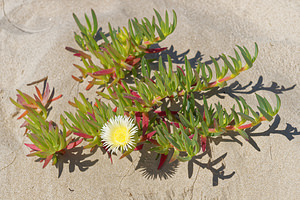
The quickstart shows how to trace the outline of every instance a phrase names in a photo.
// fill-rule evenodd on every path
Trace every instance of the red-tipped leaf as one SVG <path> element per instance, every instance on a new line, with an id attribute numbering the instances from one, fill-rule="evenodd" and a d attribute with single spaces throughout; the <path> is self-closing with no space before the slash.
<path id="1" fill-rule="evenodd" d="M 38 95 L 38 96 L 40 99 L 41 101 L 43 99 L 42 95 L 39 89 L 35 86 L 36 91 Z"/>
<path id="2" fill-rule="evenodd" d="M 179 126 L 180 128 L 179 123 L 175 122 L 171 122 L 171 124 L 175 125 L 176 128 L 179 128 Z"/>
<path id="3" fill-rule="evenodd" d="M 142 144 L 137 146 L 136 146 L 134 150 L 134 151 L 141 150 L 142 149 L 144 144 Z"/>
<path id="4" fill-rule="evenodd" d="M 65 47 L 65 49 L 73 53 L 74 53 L 75 56 L 78 56 L 79 55 L 83 57 L 84 58 L 92 59 L 91 58 L 91 56 L 79 50 L 74 49 L 70 47 Z"/>
<path id="5" fill-rule="evenodd" d="M 185 75 L 184 70 L 179 66 L 176 67 L 179 68 L 185 77 Z"/>
<path id="6" fill-rule="evenodd" d="M 141 104 L 144 104 L 144 100 L 138 97 L 133 96 L 125 94 L 124 93 L 123 97 L 131 100 L 135 100 Z"/>
<path id="7" fill-rule="evenodd" d="M 37 147 L 35 146 L 37 145 L 24 143 L 25 145 L 33 150 L 37 151 L 41 151 L 42 150 Z"/>
<path id="8" fill-rule="evenodd" d="M 147 49 L 143 52 L 148 53 L 158 53 L 167 49 L 167 47 L 163 47 L 165 48 L 157 48 L 151 49 Z"/>
<path id="9" fill-rule="evenodd" d="M 86 86 L 86 90 L 89 90 L 93 87 L 94 83 L 94 78 L 93 81 L 89 81 L 89 83 L 87 87 Z"/>
<path id="10" fill-rule="evenodd" d="M 202 151 L 205 152 L 206 148 L 207 138 L 205 136 L 201 135 L 201 143 Z"/>
<path id="11" fill-rule="evenodd" d="M 93 120 L 97 122 L 97 121 L 94 114 L 89 112 L 86 113 L 93 118 Z"/>
<path id="12" fill-rule="evenodd" d="M 61 94 L 56 97 L 51 99 L 50 102 L 52 102 L 61 98 L 62 96 L 62 94 Z"/>
<path id="13" fill-rule="evenodd" d="M 87 134 L 79 132 L 74 132 L 74 134 L 80 137 L 87 138 L 92 138 L 94 137 Z"/>
<path id="14" fill-rule="evenodd" d="M 80 83 L 84 81 L 80 78 L 76 77 L 72 75 L 72 78 L 76 81 L 80 82 Z"/>
<path id="15" fill-rule="evenodd" d="M 53 155 L 49 155 L 45 160 L 43 167 L 44 168 L 47 166 L 51 159 L 52 159 Z"/>
<path id="16" fill-rule="evenodd" d="M 160 162 L 158 166 L 158 170 L 162 167 L 166 160 L 168 155 L 162 154 L 161 153 Z"/>
<path id="17" fill-rule="evenodd" d="M 50 96 L 50 90 L 49 85 L 47 82 L 46 87 L 44 91 L 43 98 L 40 100 L 42 100 L 42 104 L 45 105 L 46 105 L 47 102 Z"/>
<path id="18" fill-rule="evenodd" d="M 74 148 L 78 145 L 84 140 L 82 139 L 79 140 L 74 142 L 69 143 L 66 148 L 69 150 L 70 149 Z"/>
<path id="19" fill-rule="evenodd" d="M 143 134 L 144 136 L 148 128 L 149 122 L 149 117 L 148 113 L 144 113 L 143 111 L 142 115 L 143 119 L 142 120 L 142 124 Z"/>
<path id="20" fill-rule="evenodd" d="M 27 110 L 16 119 L 21 119 L 22 118 L 29 113 L 28 112 Z"/>
<path id="21" fill-rule="evenodd" d="M 166 111 L 155 111 L 155 113 L 156 113 L 161 117 L 167 116 L 166 115 Z M 175 111 L 170 111 L 172 115 L 173 114 L 177 114 L 179 112 Z"/>
<path id="22" fill-rule="evenodd" d="M 156 132 L 157 131 L 153 131 L 151 132 L 146 135 L 147 139 L 150 139 Z"/>
<path id="23" fill-rule="evenodd" d="M 104 75 L 111 74 L 115 72 L 115 68 L 109 68 L 111 69 L 106 69 L 94 72 L 93 75 Z"/>
<path id="24" fill-rule="evenodd" d="M 142 118 L 142 114 L 140 112 L 136 112 L 135 114 L 136 120 L 137 123 L 139 128 L 140 128 L 140 122 Z"/>
<path id="25" fill-rule="evenodd" d="M 191 135 L 187 137 L 191 138 L 189 139 L 192 139 L 194 136 L 194 134 Z"/>

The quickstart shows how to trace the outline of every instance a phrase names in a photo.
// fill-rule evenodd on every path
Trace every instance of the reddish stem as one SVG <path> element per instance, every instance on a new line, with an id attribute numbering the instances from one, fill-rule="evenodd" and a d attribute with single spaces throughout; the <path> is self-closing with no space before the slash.
<path id="1" fill-rule="evenodd" d="M 241 129 L 239 130 L 246 129 L 252 127 L 256 125 L 262 121 L 266 121 L 266 118 L 264 117 L 260 117 L 257 122 L 253 123 L 249 123 L 249 124 L 242 125 L 236 128 L 234 125 L 229 125 L 224 128 L 229 131 L 231 130 L 233 131 L 237 129 Z M 214 133 L 218 131 L 214 128 L 209 128 L 209 132 L 212 133 Z"/>

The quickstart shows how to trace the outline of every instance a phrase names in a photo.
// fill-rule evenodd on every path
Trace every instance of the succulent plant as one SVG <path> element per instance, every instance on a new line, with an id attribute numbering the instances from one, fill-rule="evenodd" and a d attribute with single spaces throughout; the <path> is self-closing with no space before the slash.
<path id="1" fill-rule="evenodd" d="M 137 132 L 139 138 L 136 149 L 141 149 L 144 143 L 149 143 L 153 144 L 152 150 L 163 155 L 160 159 L 165 160 L 165 156 L 174 148 L 174 152 L 171 162 L 178 158 L 181 161 L 188 161 L 199 152 L 202 147 L 203 153 L 206 149 L 207 137 L 213 137 L 231 131 L 237 132 L 248 141 L 248 136 L 244 129 L 252 127 L 266 120 L 271 121 L 280 109 L 280 99 L 276 94 L 277 106 L 273 109 L 266 98 L 256 95 L 259 105 L 258 109 L 260 113 L 255 112 L 246 102 L 242 97 L 236 100 L 238 111 L 236 111 L 235 105 L 231 108 L 229 113 L 220 103 L 213 105 L 209 105 L 204 94 L 202 101 L 203 112 L 196 106 L 195 101 L 194 94 L 217 87 L 223 86 L 229 80 L 233 78 L 241 72 L 251 68 L 257 56 L 259 50 L 255 43 L 255 53 L 252 58 L 247 49 L 239 47 L 246 64 L 242 67 L 242 62 L 239 55 L 236 50 L 236 58 L 230 57 L 233 63 L 232 65 L 224 54 L 221 57 L 224 63 L 221 71 L 217 62 L 213 59 L 216 72 L 216 81 L 211 81 L 213 75 L 210 67 L 199 62 L 194 71 L 187 59 L 183 67 L 178 66 L 176 73 L 172 69 L 172 63 L 170 57 L 168 57 L 168 70 L 165 69 L 161 57 L 159 60 L 159 71 L 152 71 L 147 61 L 143 58 L 141 69 L 142 79 L 135 77 L 135 81 L 134 85 L 129 86 L 123 79 L 111 87 L 107 87 L 107 93 L 101 92 L 96 93 L 109 100 L 114 104 L 115 108 L 101 102 L 101 107 L 92 106 L 81 93 L 82 104 L 76 99 L 74 105 L 79 109 L 74 117 L 71 113 L 65 113 L 73 123 L 72 127 L 65 121 L 69 129 L 73 131 L 80 130 L 80 134 L 76 134 L 89 139 L 99 146 L 103 146 L 101 136 L 101 129 L 107 120 L 116 115 L 126 115 L 135 119 L 140 131 Z M 166 107 L 161 107 L 162 101 L 167 99 L 176 102 L 182 103 L 179 110 L 171 110 Z M 187 157 L 179 156 L 179 152 L 187 152 Z M 127 155 L 134 149 L 130 149 L 123 155 Z M 229 68 L 231 75 L 226 76 Z M 182 96 L 182 102 L 178 100 Z M 100 105 L 98 99 L 96 105 Z M 150 76 L 154 73 L 154 77 Z"/>
<path id="2" fill-rule="evenodd" d="M 64 154 L 67 149 L 71 149 L 75 147 L 81 143 L 84 139 L 77 139 L 70 137 L 68 140 L 67 138 L 71 133 L 71 131 L 67 131 L 65 127 L 61 130 L 58 127 L 53 121 L 48 122 L 42 117 L 34 110 L 29 108 L 27 116 L 29 117 L 24 119 L 29 123 L 26 127 L 30 132 L 27 135 L 33 144 L 29 144 L 25 143 L 25 145 L 31 148 L 31 153 L 26 156 L 37 156 L 41 158 L 41 161 L 45 161 L 44 162 L 43 168 L 47 166 L 51 159 L 53 161 L 52 163 L 54 166 L 57 162 L 58 156 L 60 154 Z"/>
<path id="3" fill-rule="evenodd" d="M 17 98 L 17 102 L 10 98 L 11 102 L 20 109 L 25 109 L 24 113 L 19 116 L 18 119 L 25 118 L 25 122 L 20 127 L 26 127 L 26 133 L 25 131 L 26 136 L 30 139 L 33 144 L 24 143 L 25 145 L 31 148 L 32 152 L 27 156 L 37 156 L 41 158 L 41 161 L 45 161 L 43 167 L 45 167 L 49 162 L 52 158 L 54 165 L 57 161 L 57 157 L 58 153 L 63 154 L 66 149 L 70 149 L 76 146 L 81 143 L 82 139 L 78 140 L 71 138 L 67 140 L 66 139 L 71 133 L 69 130 L 68 132 L 64 126 L 62 132 L 53 121 L 47 122 L 47 116 L 48 110 L 50 103 L 62 97 L 62 94 L 54 98 L 53 97 L 54 92 L 50 93 L 49 84 L 45 82 L 46 84 L 43 95 L 37 87 L 35 87 L 37 95 L 33 94 L 34 98 L 18 90 Z M 27 133 L 28 129 L 30 133 Z"/>
<path id="4" fill-rule="evenodd" d="M 74 13 L 73 16 L 81 32 L 80 34 L 75 33 L 75 39 L 81 50 L 77 50 L 69 47 L 65 48 L 83 61 L 84 67 L 73 64 L 83 73 L 81 78 L 71 76 L 80 83 L 88 76 L 93 77 L 86 89 L 90 89 L 94 85 L 102 85 L 97 93 L 101 98 L 95 100 L 94 104 L 88 101 L 83 94 L 79 93 L 80 99 L 74 98 L 74 102 L 68 103 L 76 108 L 76 113 L 66 112 L 59 117 L 62 125 L 61 131 L 54 122 L 46 120 L 49 103 L 61 97 L 51 99 L 48 83 L 43 96 L 36 87 L 38 96 L 31 97 L 19 91 L 17 102 L 11 99 L 16 106 L 26 110 L 19 118 L 27 116 L 24 126 L 30 131 L 27 135 L 33 144 L 25 144 L 33 150 L 29 156 L 37 156 L 45 161 L 44 168 L 52 158 L 54 165 L 58 158 L 58 154 L 62 154 L 69 149 L 75 147 L 83 141 L 85 142 L 84 148 L 94 149 L 98 147 L 103 148 L 109 155 L 112 160 L 111 153 L 121 152 L 121 159 L 135 150 L 141 150 L 145 144 L 151 144 L 151 150 L 161 156 L 158 168 L 162 167 L 169 153 L 173 152 L 170 162 L 177 160 L 182 161 L 189 161 L 201 151 L 207 151 L 208 138 L 218 136 L 225 133 L 238 132 L 247 142 L 250 138 L 244 129 L 253 127 L 264 121 L 271 121 L 278 112 L 281 103 L 279 98 L 276 94 L 277 105 L 273 108 L 265 98 L 255 94 L 259 105 L 257 108 L 259 112 L 250 107 L 242 97 L 235 99 L 236 103 L 228 111 L 219 102 L 213 105 L 209 103 L 203 92 L 216 88 L 225 86 L 227 82 L 252 67 L 258 55 L 258 47 L 255 42 L 254 52 L 252 56 L 246 47 L 237 46 L 238 51 L 234 50 L 235 56 L 220 55 L 223 66 L 215 59 L 211 57 L 214 69 L 204 63 L 198 62 L 197 66 L 192 66 L 186 57 L 184 66 L 178 66 L 174 69 L 170 55 L 165 63 L 160 56 L 158 62 L 158 70 L 152 70 L 151 65 L 151 60 L 146 60 L 145 55 L 149 53 L 155 53 L 165 50 L 165 48 L 151 49 L 151 45 L 155 44 L 163 40 L 174 31 L 177 24 L 176 14 L 173 10 L 173 24 L 169 20 L 168 12 L 165 13 L 165 21 L 155 9 L 156 19 L 154 16 L 151 23 L 147 18 L 142 19 L 140 23 L 136 18 L 128 21 L 128 28 L 114 30 L 109 23 L 109 32 L 110 40 L 103 32 L 99 31 L 95 13 L 92 9 L 93 26 L 86 14 L 85 16 L 87 27 L 82 24 Z M 104 42 L 99 45 L 96 40 L 97 34 L 101 36 Z M 129 76 L 135 81 L 131 84 L 126 81 Z M 111 103 L 105 103 L 100 99 L 106 99 Z M 95 57 L 99 60 L 94 62 L 91 57 Z M 195 98 L 196 94 L 200 94 L 200 98 Z M 101 66 L 96 65 L 100 60 Z M 178 109 L 173 108 L 174 103 Z M 166 102 L 170 102 L 171 106 Z"/>
<path id="5" fill-rule="evenodd" d="M 17 107 L 26 110 L 17 118 L 20 119 L 24 117 L 29 113 L 28 108 L 34 109 L 38 114 L 42 115 L 44 119 L 46 119 L 48 114 L 47 110 L 50 105 L 50 103 L 62 97 L 62 95 L 56 96 L 58 97 L 53 98 L 52 93 L 54 92 L 50 93 L 50 90 L 49 85 L 47 82 L 44 90 L 43 95 L 37 87 L 35 87 L 37 94 L 36 96 L 34 93 L 34 98 L 30 96 L 27 94 L 23 93 L 19 90 L 17 90 L 18 94 L 17 95 L 17 102 L 11 98 L 10 99 L 11 102 Z M 29 123 L 25 121 L 21 126 L 21 127 L 25 127 Z"/>
<path id="6" fill-rule="evenodd" d="M 150 49 L 150 46 L 162 41 L 175 30 L 177 23 L 176 13 L 173 10 L 173 23 L 170 24 L 168 12 L 165 13 L 165 20 L 163 20 L 160 14 L 155 9 L 155 13 L 159 24 L 156 24 L 156 20 L 153 16 L 152 23 L 146 18 L 141 20 L 141 24 L 136 18 L 128 21 L 128 28 L 123 27 L 116 30 L 112 28 L 110 23 L 108 24 L 110 41 L 103 32 L 97 30 L 98 28 L 98 22 L 94 11 L 92 9 L 93 27 L 92 26 L 89 18 L 85 15 L 86 22 L 88 27 L 83 26 L 75 14 L 73 16 L 82 34 L 75 33 L 75 40 L 82 50 L 77 50 L 67 46 L 66 49 L 74 53 L 74 55 L 80 57 L 85 67 L 74 64 L 74 66 L 80 70 L 82 74 L 81 78 L 72 76 L 76 81 L 83 82 L 83 78 L 89 76 L 93 78 L 89 83 L 86 89 L 90 89 L 94 85 L 103 85 L 110 82 L 112 80 L 111 84 L 115 83 L 119 80 L 124 78 L 126 74 L 134 70 L 144 55 L 151 53 L 159 53 L 167 48 L 160 48 Z M 91 56 L 84 52 L 85 50 L 95 56 L 100 62 L 102 66 L 96 65 Z M 98 44 L 95 38 L 97 32 L 101 37 L 104 43 Z"/>

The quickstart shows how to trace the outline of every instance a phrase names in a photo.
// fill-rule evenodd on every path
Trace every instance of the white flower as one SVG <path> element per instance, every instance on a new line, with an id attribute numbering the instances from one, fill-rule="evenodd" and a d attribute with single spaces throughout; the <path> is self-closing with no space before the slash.
<path id="1" fill-rule="evenodd" d="M 126 151 L 131 148 L 135 147 L 135 134 L 137 133 L 138 129 L 136 125 L 134 124 L 133 119 L 130 118 L 126 116 L 116 116 L 113 118 L 109 119 L 109 121 L 102 127 L 101 132 L 102 142 L 104 142 L 104 147 L 106 147 L 107 151 L 112 152 L 116 152 L 119 148 L 122 152 L 124 150 Z"/>

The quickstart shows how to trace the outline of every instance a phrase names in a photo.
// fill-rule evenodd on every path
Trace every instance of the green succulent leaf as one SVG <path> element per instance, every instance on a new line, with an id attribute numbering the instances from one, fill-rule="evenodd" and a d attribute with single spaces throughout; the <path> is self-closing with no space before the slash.
<path id="1" fill-rule="evenodd" d="M 277 104 L 275 108 L 274 109 L 274 115 L 277 114 L 281 106 L 281 101 L 278 95 L 276 93 L 276 98 Z"/>
<path id="2" fill-rule="evenodd" d="M 267 113 L 263 108 L 259 107 L 257 107 L 264 117 L 269 121 L 270 121 L 274 118 L 269 114 L 268 115 L 268 111 Z"/>
<path id="3" fill-rule="evenodd" d="M 249 140 L 249 136 L 248 135 L 245 131 L 240 129 L 236 129 L 239 134 L 247 141 Z"/>
<path id="4" fill-rule="evenodd" d="M 248 115 L 247 115 L 243 113 L 239 112 L 236 114 L 238 114 L 243 118 L 252 122 L 255 122 L 255 119 L 254 119 Z"/>

